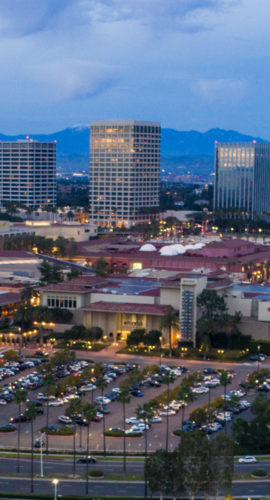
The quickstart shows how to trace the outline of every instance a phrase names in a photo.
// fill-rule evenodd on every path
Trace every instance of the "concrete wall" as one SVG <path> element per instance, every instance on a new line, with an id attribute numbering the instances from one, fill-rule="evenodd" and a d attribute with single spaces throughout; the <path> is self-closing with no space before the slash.
<path id="1" fill-rule="evenodd" d="M 90 302 L 93 303 L 101 301 L 105 302 L 124 303 L 130 303 L 149 304 L 153 304 L 157 303 L 155 301 L 156 297 L 148 296 L 143 296 L 135 295 L 137 296 L 132 295 L 114 294 L 108 293 L 110 294 L 102 293 L 92 293 L 91 296 Z"/>
<path id="2" fill-rule="evenodd" d="M 235 297 L 229 296 L 230 297 L 225 297 L 225 301 L 227 305 L 230 314 L 234 314 L 235 312 L 240 311 L 244 317 L 251 317 L 252 313 L 252 299 L 243 298 L 239 297 Z"/>
<path id="3" fill-rule="evenodd" d="M 270 301 L 259 301 L 258 304 L 258 320 L 263 322 L 265 321 L 270 322 Z"/>
<path id="4" fill-rule="evenodd" d="M 176 288 L 163 288 L 163 286 L 160 290 L 160 304 L 163 305 L 170 305 L 174 308 L 178 310 L 179 309 L 180 299 L 180 285 L 179 288 L 175 289 Z"/>
<path id="5" fill-rule="evenodd" d="M 239 327 L 240 331 L 244 334 L 251 335 L 254 339 L 259 340 L 263 340 L 270 341 L 270 323 L 268 322 L 257 321 L 256 319 L 244 318 L 243 317 L 239 325 Z"/>

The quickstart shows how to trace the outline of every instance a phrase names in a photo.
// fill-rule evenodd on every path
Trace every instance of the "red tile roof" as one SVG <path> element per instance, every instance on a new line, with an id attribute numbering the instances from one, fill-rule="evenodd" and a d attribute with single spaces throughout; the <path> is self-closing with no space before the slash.
<path id="1" fill-rule="evenodd" d="M 115 312 L 125 313 L 146 314 L 152 315 L 163 316 L 168 310 L 178 312 L 170 306 L 154 304 L 124 303 L 119 303 L 109 302 L 99 301 L 101 302 L 92 303 L 81 309 L 87 311 Z"/>
<path id="2" fill-rule="evenodd" d="M 0 306 L 4 306 L 12 304 L 21 302 L 21 294 L 19 293 L 8 292 L 6 293 L 1 293 L 0 296 Z"/>

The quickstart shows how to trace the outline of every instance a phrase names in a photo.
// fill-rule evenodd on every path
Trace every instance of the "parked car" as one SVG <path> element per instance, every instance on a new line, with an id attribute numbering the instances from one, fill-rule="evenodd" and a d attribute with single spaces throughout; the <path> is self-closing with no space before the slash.
<path id="1" fill-rule="evenodd" d="M 59 422 L 67 425 L 72 423 L 71 417 L 70 419 L 68 416 L 62 415 L 58 417 L 58 420 Z"/>
<path id="2" fill-rule="evenodd" d="M 141 391 L 137 389 L 134 389 L 130 391 L 130 394 L 136 397 L 143 397 L 144 395 L 145 394 Z"/>

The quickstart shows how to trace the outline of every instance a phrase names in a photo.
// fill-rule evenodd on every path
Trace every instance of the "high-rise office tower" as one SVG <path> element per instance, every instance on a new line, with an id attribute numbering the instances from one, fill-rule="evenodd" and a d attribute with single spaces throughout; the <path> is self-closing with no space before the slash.
<path id="1" fill-rule="evenodd" d="M 0 142 L 0 201 L 14 203 L 34 207 L 55 205 L 56 201 L 56 142 L 39 142 L 31 140 L 20 140 L 15 142 Z"/>
<path id="2" fill-rule="evenodd" d="M 236 215 L 249 218 L 259 217 L 270 213 L 270 144 L 254 142 L 234 143 L 216 143 L 215 154 L 215 178 L 214 201 L 214 209 L 223 209 L 225 215 L 227 214 L 231 216 Z"/>
<path id="3" fill-rule="evenodd" d="M 101 226 L 124 226 L 128 227 L 137 222 L 149 220 L 152 208 L 159 206 L 160 160 L 160 123 L 137 121 L 131 121 L 108 121 L 91 123 L 90 144 L 90 217 L 91 221 Z"/>

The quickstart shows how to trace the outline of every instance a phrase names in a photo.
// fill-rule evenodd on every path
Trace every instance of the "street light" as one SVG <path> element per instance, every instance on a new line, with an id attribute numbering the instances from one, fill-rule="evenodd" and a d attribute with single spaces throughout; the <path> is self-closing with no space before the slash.
<path id="1" fill-rule="evenodd" d="M 57 488 L 59 481 L 59 480 L 55 478 L 55 479 L 52 480 L 52 484 L 54 485 L 54 500 L 57 500 Z"/>
<path id="2" fill-rule="evenodd" d="M 260 350 L 261 346 L 259 344 L 257 347 L 257 357 L 258 355 L 257 362 L 257 370 L 259 373 L 259 368 L 260 354 Z"/>

